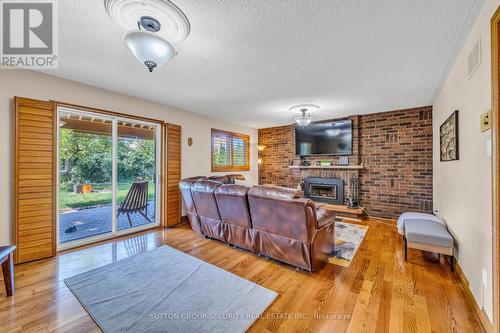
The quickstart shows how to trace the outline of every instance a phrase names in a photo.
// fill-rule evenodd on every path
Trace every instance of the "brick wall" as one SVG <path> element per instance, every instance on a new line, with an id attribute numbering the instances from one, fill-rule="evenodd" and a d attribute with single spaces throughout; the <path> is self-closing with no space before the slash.
<path id="1" fill-rule="evenodd" d="M 432 106 L 417 108 L 350 117 L 353 122 L 353 153 L 349 158 L 349 165 L 358 165 L 363 162 L 364 170 L 306 170 L 290 169 L 289 164 L 298 165 L 301 159 L 295 155 L 295 133 L 293 125 L 269 128 L 259 130 L 259 145 L 267 146 L 261 154 L 262 163 L 259 170 L 260 184 L 273 184 L 290 187 L 297 187 L 306 176 L 343 178 L 345 186 L 345 201 L 349 196 L 348 180 L 352 176 L 357 176 L 359 180 L 359 192 L 361 202 L 371 216 L 397 218 L 403 211 L 432 211 Z M 339 157 L 323 157 L 306 157 L 314 166 L 317 160 L 330 159 L 338 164 Z"/>

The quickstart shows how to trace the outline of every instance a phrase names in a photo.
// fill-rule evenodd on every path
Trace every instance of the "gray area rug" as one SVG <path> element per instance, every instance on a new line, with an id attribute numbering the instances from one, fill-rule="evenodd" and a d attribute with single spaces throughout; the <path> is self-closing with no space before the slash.
<path id="1" fill-rule="evenodd" d="M 238 276 L 167 246 L 163 246 L 64 280 L 66 284 L 94 320 L 104 332 L 245 332 L 273 301 L 277 297 L 276 293 Z"/>

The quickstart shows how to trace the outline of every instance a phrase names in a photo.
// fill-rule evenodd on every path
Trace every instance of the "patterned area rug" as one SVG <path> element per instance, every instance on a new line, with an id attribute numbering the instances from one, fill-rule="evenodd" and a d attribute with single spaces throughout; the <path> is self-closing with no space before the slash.
<path id="1" fill-rule="evenodd" d="M 335 221 L 335 245 L 334 250 L 329 259 L 330 263 L 345 267 L 349 267 L 354 257 L 368 230 L 368 226 Z"/>

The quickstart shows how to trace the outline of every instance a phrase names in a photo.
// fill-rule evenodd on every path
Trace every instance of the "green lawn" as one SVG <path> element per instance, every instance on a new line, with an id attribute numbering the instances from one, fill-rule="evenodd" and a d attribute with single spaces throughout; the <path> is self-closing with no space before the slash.
<path id="1" fill-rule="evenodd" d="M 61 186 L 59 190 L 59 209 L 78 208 L 107 204 L 111 204 L 112 200 L 111 186 L 103 188 L 99 188 L 99 190 L 104 192 L 93 192 L 88 194 L 68 192 L 66 186 Z M 118 184 L 118 191 L 117 202 L 120 203 L 124 200 L 131 186 L 131 182 L 124 184 Z M 148 196 L 149 200 L 153 200 L 155 196 L 154 191 L 154 184 L 150 183 L 148 190 Z"/>

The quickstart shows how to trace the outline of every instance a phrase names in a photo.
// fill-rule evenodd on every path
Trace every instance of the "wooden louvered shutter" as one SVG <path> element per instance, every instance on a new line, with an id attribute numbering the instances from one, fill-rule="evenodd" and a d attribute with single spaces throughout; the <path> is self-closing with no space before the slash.
<path id="1" fill-rule="evenodd" d="M 181 126 L 171 124 L 167 124 L 167 138 L 166 142 L 167 148 L 167 158 L 166 162 L 167 168 L 167 176 L 166 197 L 167 211 L 165 225 L 167 227 L 180 223 L 180 199 L 179 182 L 181 178 Z"/>
<path id="2" fill-rule="evenodd" d="M 249 145 L 250 139 L 249 135 L 242 134 L 215 129 L 211 129 L 211 154 L 212 166 L 211 168 L 212 172 L 243 171 L 250 171 L 250 166 Z"/>
<path id="3" fill-rule="evenodd" d="M 14 145 L 13 186 L 14 224 L 13 233 L 15 243 L 17 247 L 14 257 L 15 263 L 20 263 L 54 256 L 56 252 L 56 213 L 55 209 L 56 191 L 55 184 L 56 170 L 56 120 L 54 104 L 51 102 L 15 97 L 14 102 Z"/>

